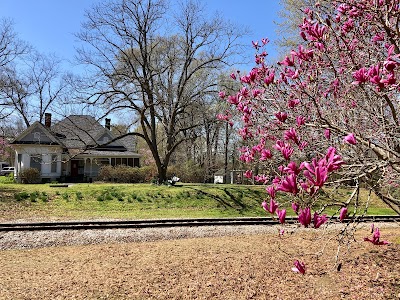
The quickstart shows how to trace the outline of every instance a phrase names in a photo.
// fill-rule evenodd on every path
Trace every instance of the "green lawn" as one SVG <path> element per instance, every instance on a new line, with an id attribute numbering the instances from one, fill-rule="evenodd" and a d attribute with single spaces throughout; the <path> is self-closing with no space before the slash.
<path id="1" fill-rule="evenodd" d="M 264 187 L 260 186 L 196 184 L 181 184 L 177 186 L 158 186 L 147 184 L 76 184 L 69 187 L 52 187 L 48 184 L 35 185 L 5 184 L 0 184 L 0 220 L 5 221 L 17 219 L 35 220 L 78 219 L 108 218 L 137 219 L 162 218 L 191 218 L 202 217 L 206 218 L 219 217 L 257 217 L 266 215 L 260 204 L 266 196 Z M 370 204 L 369 214 L 392 214 L 394 213 L 377 199 L 373 198 Z M 294 214 L 290 207 L 292 199 L 281 196 L 278 199 L 282 207 L 287 207 L 289 216 Z M 351 192 L 343 189 L 342 193 L 335 192 L 336 200 L 344 199 Z M 327 199 L 321 199 L 314 209 L 318 209 Z M 337 212 L 337 207 L 327 209 L 330 214 Z M 363 213 L 363 201 L 356 212 Z"/>

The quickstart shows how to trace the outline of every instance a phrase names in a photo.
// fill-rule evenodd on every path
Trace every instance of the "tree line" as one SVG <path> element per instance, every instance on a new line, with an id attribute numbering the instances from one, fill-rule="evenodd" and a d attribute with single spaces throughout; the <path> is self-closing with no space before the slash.
<path id="1" fill-rule="evenodd" d="M 178 10 L 165 0 L 114 0 L 95 5 L 86 11 L 86 19 L 76 36 L 81 42 L 76 54 L 78 63 L 84 66 L 86 71 L 79 74 L 68 73 L 61 68 L 61 61 L 54 55 L 39 53 L 26 42 L 19 39 L 10 20 L 3 20 L 1 24 L 0 41 L 0 118 L 3 130 L 2 135 L 12 136 L 28 127 L 35 121 L 43 122 L 45 112 L 51 112 L 60 118 L 83 111 L 102 119 L 108 116 L 119 116 L 114 130 L 125 136 L 134 134 L 141 142 L 141 151 L 149 154 L 149 160 L 156 166 L 159 182 L 166 182 L 167 168 L 172 164 L 180 164 L 184 161 L 192 161 L 203 169 L 204 181 L 210 181 L 213 173 L 228 163 L 226 157 L 228 152 L 233 152 L 232 130 L 215 117 L 224 105 L 218 101 L 218 92 L 226 80 L 226 70 L 233 67 L 242 50 L 240 40 L 246 32 L 218 15 L 209 15 L 200 1 L 187 1 L 180 4 Z"/>

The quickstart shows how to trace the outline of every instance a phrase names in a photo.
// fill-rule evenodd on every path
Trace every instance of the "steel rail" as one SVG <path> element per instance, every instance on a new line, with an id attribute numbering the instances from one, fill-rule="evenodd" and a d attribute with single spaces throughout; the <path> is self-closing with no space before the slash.
<path id="1" fill-rule="evenodd" d="M 60 230 L 88 230 L 109 229 L 148 228 L 171 227 L 184 227 L 207 226 L 219 226 L 262 225 L 274 225 L 279 224 L 279 219 L 270 217 L 253 217 L 249 218 L 209 218 L 187 219 L 161 219 L 139 220 L 123 220 L 101 221 L 80 221 L 58 222 L 40 222 L 18 223 L 0 223 L 0 232 L 11 231 L 27 231 Z M 343 220 L 343 222 L 400 222 L 400 216 L 389 216 L 356 216 Z M 291 224 L 298 223 L 297 217 L 286 217 L 286 223 Z M 330 222 L 337 222 L 337 218 L 331 218 Z"/>

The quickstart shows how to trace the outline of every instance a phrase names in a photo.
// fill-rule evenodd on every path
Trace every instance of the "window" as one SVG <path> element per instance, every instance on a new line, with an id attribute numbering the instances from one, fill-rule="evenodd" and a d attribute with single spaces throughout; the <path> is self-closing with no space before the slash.
<path id="1" fill-rule="evenodd" d="M 51 173 L 56 173 L 57 171 L 57 155 L 51 155 Z"/>
<path id="2" fill-rule="evenodd" d="M 34 132 L 34 139 L 39 140 L 40 140 L 40 132 Z"/>
<path id="3" fill-rule="evenodd" d="M 30 167 L 39 170 L 40 173 L 41 171 L 42 157 L 39 153 L 38 155 L 31 155 L 30 158 Z"/>
<path id="4" fill-rule="evenodd" d="M 134 158 L 134 166 L 136 167 L 140 167 L 140 165 L 139 158 Z"/>
<path id="5" fill-rule="evenodd" d="M 128 158 L 128 166 L 133 167 L 134 166 L 133 163 L 133 158 Z"/>

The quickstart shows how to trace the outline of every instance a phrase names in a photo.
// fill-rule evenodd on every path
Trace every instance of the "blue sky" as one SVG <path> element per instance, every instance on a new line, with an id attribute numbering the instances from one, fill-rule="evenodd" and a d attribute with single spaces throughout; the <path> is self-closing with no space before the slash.
<path id="1" fill-rule="evenodd" d="M 81 24 L 84 20 L 84 11 L 100 0 L 1 0 L 0 5 L 0 18 L 9 18 L 13 20 L 15 30 L 21 39 L 25 40 L 31 44 L 38 50 L 45 53 L 54 53 L 60 58 L 71 60 L 74 58 L 74 48 L 77 44 L 77 41 L 73 34 L 79 31 Z M 245 1 L 219 0 L 202 0 L 211 12 L 218 10 L 225 18 L 249 28 L 252 32 L 245 42 L 249 44 L 249 49 L 252 40 L 259 40 L 264 37 L 268 37 L 272 42 L 276 37 L 274 21 L 278 20 L 277 12 L 280 10 L 279 0 L 249 0 Z M 271 46 L 269 51 L 273 57 L 273 46 Z M 249 52 L 249 59 L 251 59 L 251 52 Z"/>

